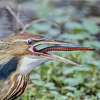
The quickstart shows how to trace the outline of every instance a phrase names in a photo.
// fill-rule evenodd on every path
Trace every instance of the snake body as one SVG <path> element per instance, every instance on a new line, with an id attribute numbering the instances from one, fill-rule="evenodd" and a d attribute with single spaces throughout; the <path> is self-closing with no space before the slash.
<path id="1" fill-rule="evenodd" d="M 47 53 L 51 51 L 93 51 L 94 49 L 86 47 L 74 47 L 60 46 L 48 46 L 50 47 L 46 47 L 44 48 L 39 50 L 35 49 L 35 51 L 40 52 Z"/>

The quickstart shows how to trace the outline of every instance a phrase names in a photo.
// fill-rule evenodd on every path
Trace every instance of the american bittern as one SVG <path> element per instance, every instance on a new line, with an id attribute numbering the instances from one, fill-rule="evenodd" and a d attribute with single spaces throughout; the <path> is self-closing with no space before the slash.
<path id="1" fill-rule="evenodd" d="M 39 36 L 33 36 L 30 34 L 24 33 L 26 34 L 15 35 L 11 36 L 6 39 L 1 40 L 0 43 L 0 100 L 13 100 L 20 96 L 24 91 L 25 89 L 26 88 L 30 73 L 34 67 L 34 66 L 38 66 L 47 61 L 52 60 L 61 61 L 65 63 L 67 63 L 67 61 L 63 58 L 52 54 L 48 52 L 53 51 L 73 51 L 77 50 L 84 51 L 90 51 L 94 49 L 88 48 L 82 47 L 84 48 L 78 47 L 68 47 L 67 44 L 68 43 L 45 39 L 43 37 Z M 40 45 L 44 45 L 42 44 L 46 44 L 47 47 L 39 48 Z M 72 64 L 78 64 L 73 62 L 72 62 Z"/>

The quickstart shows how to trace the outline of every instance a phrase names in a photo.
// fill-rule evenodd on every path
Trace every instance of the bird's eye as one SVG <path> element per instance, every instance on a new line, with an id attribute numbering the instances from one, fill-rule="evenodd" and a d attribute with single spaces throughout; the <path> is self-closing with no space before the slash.
<path id="1" fill-rule="evenodd" d="M 28 39 L 27 42 L 28 45 L 31 45 L 32 43 L 32 39 Z"/>

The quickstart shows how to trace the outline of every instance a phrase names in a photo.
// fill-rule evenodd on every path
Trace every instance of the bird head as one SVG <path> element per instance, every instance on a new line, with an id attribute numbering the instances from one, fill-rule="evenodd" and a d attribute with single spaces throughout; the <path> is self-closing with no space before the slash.
<path id="1" fill-rule="evenodd" d="M 85 47 L 81 47 L 78 45 L 75 44 L 77 43 L 68 42 L 53 40 L 48 39 L 43 37 L 43 36 L 38 35 L 34 35 L 27 33 L 22 33 L 24 34 L 20 34 L 13 36 L 9 36 L 11 37 L 7 39 L 7 43 L 9 44 L 9 48 L 8 49 L 10 50 L 7 50 L 8 54 L 10 54 L 16 57 L 20 58 L 19 63 L 18 61 L 19 71 L 23 74 L 28 74 L 33 69 L 34 65 L 35 67 L 38 66 L 47 61 L 56 61 L 63 62 L 67 64 L 70 63 L 74 65 L 80 65 L 72 61 L 69 61 L 64 58 L 50 53 L 52 51 L 88 51 L 95 50 L 90 48 Z M 67 45 L 72 45 L 70 46 Z"/>
<path id="2" fill-rule="evenodd" d="M 52 40 L 45 38 L 42 36 L 38 35 L 34 35 L 27 33 L 22 33 L 24 34 L 20 34 L 9 36 L 9 37 L 5 39 L 0 41 L 0 53 L 1 57 L 0 59 L 2 59 L 3 55 L 7 55 L 3 57 L 11 56 L 16 57 L 20 59 L 21 60 L 18 62 L 22 63 L 21 61 L 24 61 L 22 60 L 21 59 L 26 58 L 24 57 L 31 58 L 28 60 L 32 61 L 29 63 L 33 62 L 32 64 L 36 63 L 36 65 L 38 65 L 42 64 L 40 62 L 44 61 L 44 59 L 49 60 L 60 61 L 61 63 L 61 61 L 65 63 L 66 63 L 66 60 L 64 58 L 57 56 L 53 54 L 50 54 L 51 51 L 88 51 L 95 50 L 90 48 L 77 46 L 75 43 L 70 42 L 66 42 L 62 41 Z M 71 46 L 67 46 L 70 44 L 71 44 Z M 24 66 L 23 70 L 25 68 Z M 26 60 L 25 62 L 27 62 Z M 75 64 L 74 62 L 73 64 Z M 38 63 L 39 61 L 39 64 Z M 25 64 L 24 65 L 25 67 Z"/>

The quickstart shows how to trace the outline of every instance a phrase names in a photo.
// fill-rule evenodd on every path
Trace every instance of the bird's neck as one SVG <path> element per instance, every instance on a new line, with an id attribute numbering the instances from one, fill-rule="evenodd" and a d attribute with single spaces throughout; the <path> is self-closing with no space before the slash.
<path id="1" fill-rule="evenodd" d="M 45 59 L 33 58 L 25 56 L 23 57 L 22 58 L 19 63 L 18 68 L 18 70 L 21 74 L 26 75 L 30 73 L 34 67 L 38 67 L 39 66 L 48 60 Z"/>

